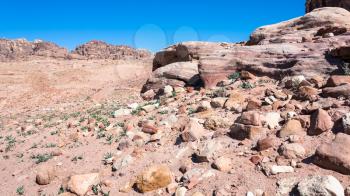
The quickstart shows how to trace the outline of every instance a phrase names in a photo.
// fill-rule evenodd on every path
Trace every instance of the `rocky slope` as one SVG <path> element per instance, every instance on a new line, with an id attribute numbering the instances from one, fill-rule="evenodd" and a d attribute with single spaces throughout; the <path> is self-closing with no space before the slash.
<path id="1" fill-rule="evenodd" d="M 315 9 L 317 8 L 324 7 L 341 7 L 346 9 L 350 11 L 350 1 L 346 0 L 307 0 L 306 5 L 306 12 L 310 12 Z"/>
<path id="2" fill-rule="evenodd" d="M 66 49 L 59 46 L 53 43 L 39 40 L 32 42 L 22 39 L 12 40 L 0 39 L 0 62 L 11 61 L 28 60 L 32 59 L 36 57 L 45 57 L 55 59 L 86 60 L 86 59 L 105 60 L 133 60 L 151 58 L 152 54 L 145 50 L 140 50 L 136 49 L 126 46 L 118 46 L 112 45 L 99 41 L 92 41 L 77 47 L 74 51 L 70 52 Z"/>

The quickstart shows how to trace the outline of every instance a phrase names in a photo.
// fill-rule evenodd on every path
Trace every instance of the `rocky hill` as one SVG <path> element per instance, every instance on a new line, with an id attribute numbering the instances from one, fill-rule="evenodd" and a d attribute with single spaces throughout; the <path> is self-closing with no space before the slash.
<path id="1" fill-rule="evenodd" d="M 348 0 L 307 0 L 306 5 L 306 11 L 307 13 L 312 11 L 313 10 L 317 8 L 326 7 L 341 7 L 346 9 L 350 11 L 350 1 Z"/>
<path id="2" fill-rule="evenodd" d="M 59 47 L 59 46 L 55 44 L 50 42 L 46 42 L 39 40 L 32 42 L 26 41 L 28 40 L 22 39 L 12 40 L 0 39 L 0 61 L 8 61 L 25 60 L 31 58 L 29 57 L 38 56 L 56 58 L 66 58 L 68 54 L 68 52 L 65 48 Z"/>
<path id="3" fill-rule="evenodd" d="M 104 42 L 100 41 L 92 41 L 77 47 L 73 52 L 72 50 L 72 54 L 76 54 L 87 58 L 88 59 L 115 59 L 113 60 L 120 59 L 138 59 L 147 58 L 151 57 L 151 53 L 145 50 L 140 50 L 132 48 L 128 46 L 119 46 L 108 44 Z"/>
<path id="4" fill-rule="evenodd" d="M 10 40 L 4 39 L 0 39 L 0 62 L 8 61 L 29 60 L 36 57 L 45 57 L 55 59 L 85 59 L 106 60 L 108 59 L 113 60 L 117 60 L 126 59 L 124 60 L 138 59 L 151 58 L 152 54 L 146 50 L 142 50 L 136 49 L 126 46 L 119 46 L 111 45 L 101 41 L 92 41 L 77 47 L 76 49 L 69 53 L 68 50 L 57 45 L 53 43 L 39 40 L 33 41 L 35 42 L 30 42 L 24 39 Z"/>

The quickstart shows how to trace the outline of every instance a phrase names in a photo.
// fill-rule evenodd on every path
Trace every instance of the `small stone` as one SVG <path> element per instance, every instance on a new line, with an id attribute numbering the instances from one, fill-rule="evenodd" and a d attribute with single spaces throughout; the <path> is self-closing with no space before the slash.
<path id="1" fill-rule="evenodd" d="M 300 196 L 321 196 L 319 195 L 326 196 L 344 196 L 344 189 L 340 182 L 334 177 L 332 176 L 310 176 L 300 182 L 299 183 L 297 187 L 298 193 L 299 191 Z"/>
<path id="2" fill-rule="evenodd" d="M 259 114 L 255 112 L 243 112 L 239 120 L 239 123 L 246 125 L 259 126 L 261 126 L 261 121 L 260 114 Z"/>
<path id="3" fill-rule="evenodd" d="M 230 129 L 230 135 L 235 139 L 240 140 L 249 139 L 254 140 L 258 140 L 263 138 L 266 137 L 267 132 L 266 128 L 261 127 L 257 126 L 246 125 L 240 124 L 235 123 Z"/>
<path id="4" fill-rule="evenodd" d="M 299 89 L 299 90 L 298 94 L 300 99 L 304 100 L 308 100 L 313 101 L 317 100 L 319 92 L 318 93 L 318 89 L 308 86 L 301 86 Z"/>
<path id="5" fill-rule="evenodd" d="M 290 166 L 282 166 L 274 165 L 270 167 L 270 171 L 272 175 L 275 175 L 281 173 L 292 173 L 294 172 L 294 168 Z"/>
<path id="6" fill-rule="evenodd" d="M 171 97 L 174 89 L 173 88 L 172 86 L 168 85 L 166 85 L 163 90 L 164 91 L 164 95 L 168 97 Z"/>
<path id="7" fill-rule="evenodd" d="M 130 155 L 128 155 L 126 156 L 120 160 L 113 164 L 112 169 L 112 171 L 117 171 L 133 163 L 134 162 L 134 158 Z"/>
<path id="8" fill-rule="evenodd" d="M 225 172 L 229 172 L 232 168 L 232 162 L 230 158 L 225 157 L 221 157 L 215 160 L 213 166 L 214 164 L 214 167 L 220 171 Z"/>
<path id="9" fill-rule="evenodd" d="M 148 113 L 155 110 L 155 108 L 156 110 L 159 105 L 157 104 L 151 104 L 149 105 L 148 105 L 141 107 L 142 110 Z"/>
<path id="10" fill-rule="evenodd" d="M 297 143 L 293 143 L 289 144 L 285 144 L 280 147 L 280 151 L 283 156 L 288 159 L 303 158 L 304 158 L 306 153 L 305 148 L 301 145 Z"/>
<path id="11" fill-rule="evenodd" d="M 311 78 L 310 81 L 311 83 L 315 85 L 316 86 L 314 87 L 321 88 L 325 85 L 325 79 L 321 76 L 315 76 Z"/>
<path id="12" fill-rule="evenodd" d="M 224 105 L 227 99 L 228 98 L 221 97 L 217 97 L 213 99 L 212 99 L 211 103 L 210 103 L 213 108 L 223 108 Z"/>
<path id="13" fill-rule="evenodd" d="M 264 120 L 264 125 L 270 129 L 275 129 L 279 127 L 279 123 L 281 120 L 281 115 L 279 113 L 275 112 L 268 112 L 270 113 L 266 113 L 263 118 Z"/>
<path id="14" fill-rule="evenodd" d="M 196 161 L 199 162 L 209 162 L 213 157 L 216 151 L 217 151 L 222 148 L 221 144 L 215 140 L 210 140 L 206 142 L 205 143 L 198 147 L 197 152 L 195 152 L 194 156 Z"/>
<path id="15" fill-rule="evenodd" d="M 275 141 L 272 137 L 268 137 L 263 139 L 262 139 L 257 142 L 257 148 L 259 151 L 263 151 L 269 149 L 269 148 L 273 148 L 276 144 L 275 145 Z"/>
<path id="16" fill-rule="evenodd" d="M 177 189 L 175 193 L 175 196 L 185 196 L 187 191 L 188 190 L 184 187 L 181 187 L 177 188 Z"/>
<path id="17" fill-rule="evenodd" d="M 179 185 L 177 184 L 179 183 L 172 183 L 168 185 L 166 189 L 168 193 L 172 194 L 173 195 L 177 189 Z"/>
<path id="18" fill-rule="evenodd" d="M 207 111 L 207 110 L 211 109 L 211 103 L 208 101 L 201 101 L 197 109 L 197 112 Z"/>
<path id="19" fill-rule="evenodd" d="M 132 112 L 132 110 L 130 109 L 120 109 L 118 110 L 113 113 L 113 117 L 116 118 L 122 116 L 126 116 L 131 114 Z"/>
<path id="20" fill-rule="evenodd" d="M 190 121 L 186 124 L 182 134 L 181 135 L 182 140 L 185 142 L 190 142 L 199 140 L 200 138 L 204 136 L 206 132 L 202 126 L 200 125 L 196 119 L 190 119 Z"/>
<path id="21" fill-rule="evenodd" d="M 156 190 L 167 186 L 171 183 L 172 179 L 172 175 L 170 169 L 166 166 L 161 165 L 163 166 L 154 166 L 148 169 L 138 176 L 137 181 L 136 179 L 135 185 L 136 189 L 140 192 L 143 193 Z"/>
<path id="22" fill-rule="evenodd" d="M 300 121 L 296 120 L 289 120 L 282 128 L 280 132 L 279 133 L 279 137 L 283 138 L 288 136 L 293 135 L 305 136 L 306 134 L 306 133 L 302 127 Z"/>
<path id="23" fill-rule="evenodd" d="M 39 167 L 37 172 L 36 179 L 37 184 L 42 185 L 46 185 L 50 184 L 50 182 L 54 179 L 56 174 L 55 167 L 50 166 L 46 165 L 43 165 Z"/>
<path id="24" fill-rule="evenodd" d="M 89 174 L 77 175 L 71 176 L 67 186 L 68 190 L 80 196 L 82 196 L 86 194 L 90 189 L 92 185 L 96 185 L 100 182 L 98 173 L 91 173 Z"/>
<path id="25" fill-rule="evenodd" d="M 205 196 L 203 193 L 199 192 L 195 192 L 195 193 L 191 195 L 193 196 Z"/>
<path id="26" fill-rule="evenodd" d="M 155 94 L 154 90 L 150 89 L 152 90 L 145 91 L 147 92 L 141 94 L 141 97 L 146 100 L 151 100 L 156 96 L 156 92 Z"/>
<path id="27" fill-rule="evenodd" d="M 331 117 L 329 115 L 326 111 L 322 109 L 319 109 L 311 115 L 311 123 L 310 128 L 307 132 L 311 135 L 318 135 L 324 132 L 328 131 L 332 129 L 334 124 Z"/>
<path id="28" fill-rule="evenodd" d="M 228 122 L 226 118 L 223 118 L 219 116 L 210 116 L 209 119 L 208 117 L 204 123 L 204 128 L 208 129 L 209 130 L 214 130 L 214 131 L 220 128 L 229 128 L 230 126 L 230 122 Z"/>
<path id="29" fill-rule="evenodd" d="M 145 124 L 142 128 L 142 132 L 150 134 L 156 134 L 158 132 L 158 128 L 154 125 L 150 124 Z"/>
<path id="30" fill-rule="evenodd" d="M 249 191 L 250 192 L 247 192 L 246 196 L 255 196 L 253 192 Z"/>
<path id="31" fill-rule="evenodd" d="M 235 111 L 238 107 L 242 107 L 241 106 L 245 101 L 245 97 L 241 94 L 243 93 L 236 92 L 232 92 L 229 97 L 225 103 L 224 108 L 229 109 L 227 110 Z"/>
<path id="32" fill-rule="evenodd" d="M 256 110 L 260 109 L 262 105 L 262 103 L 259 99 L 253 98 L 249 100 L 246 108 L 247 111 Z"/>

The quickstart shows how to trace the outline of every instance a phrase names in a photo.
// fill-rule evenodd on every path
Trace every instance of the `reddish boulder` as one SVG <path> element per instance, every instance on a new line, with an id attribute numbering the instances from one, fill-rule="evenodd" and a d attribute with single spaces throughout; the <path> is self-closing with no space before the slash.
<path id="1" fill-rule="evenodd" d="M 318 147 L 316 151 L 315 156 L 314 163 L 324 168 L 332 170 L 339 172 L 343 174 L 350 175 L 350 136 L 342 133 L 338 133 L 340 134 L 337 134 L 335 140 L 331 143 L 325 143 Z"/>
<path id="2" fill-rule="evenodd" d="M 324 132 L 328 131 L 332 129 L 334 124 L 331 117 L 329 116 L 328 112 L 322 109 L 318 109 L 318 110 L 314 112 L 311 116 L 311 123 L 309 131 L 308 129 L 308 134 L 311 135 L 318 135 Z"/>

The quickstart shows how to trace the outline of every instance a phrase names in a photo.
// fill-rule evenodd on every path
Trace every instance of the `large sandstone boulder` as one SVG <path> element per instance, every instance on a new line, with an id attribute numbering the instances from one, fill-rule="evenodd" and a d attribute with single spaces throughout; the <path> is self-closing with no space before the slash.
<path id="1" fill-rule="evenodd" d="M 314 162 L 318 165 L 327 169 L 333 170 L 347 175 L 350 175 L 350 151 L 349 147 L 350 143 L 350 136 L 342 133 L 338 133 L 340 134 L 337 134 L 335 140 L 331 143 L 325 143 L 318 147 L 315 154 L 315 158 Z"/>
<path id="2" fill-rule="evenodd" d="M 165 66 L 161 67 L 153 72 L 151 77 L 144 86 L 142 92 L 145 92 L 152 89 L 153 90 L 157 92 L 158 90 L 164 88 L 168 83 L 172 84 L 172 86 L 183 86 L 187 84 L 188 85 L 194 86 L 199 83 L 201 82 L 198 70 L 198 63 L 192 62 L 175 62 L 177 63 L 172 63 Z M 172 79 L 175 82 L 170 83 Z M 164 82 L 164 81 L 168 81 L 169 82 Z"/>
<path id="3" fill-rule="evenodd" d="M 310 12 L 315 9 L 317 8 L 324 7 L 341 7 L 346 9 L 350 11 L 350 1 L 346 0 L 307 0 L 306 3 L 306 12 Z"/>
<path id="4" fill-rule="evenodd" d="M 244 45 L 240 44 L 202 42 L 187 42 L 178 44 L 170 47 L 156 54 L 153 64 L 153 71 L 162 67 L 175 62 L 198 62 L 198 71 L 203 83 L 206 88 L 214 87 L 219 82 L 227 78 L 231 74 L 235 72 L 245 70 L 250 72 L 259 76 L 264 75 L 279 79 L 284 76 L 289 75 L 303 75 L 309 78 L 316 76 L 325 76 L 332 73 L 340 67 L 343 62 L 343 58 L 345 49 L 339 49 L 329 53 L 330 49 L 345 48 L 350 42 L 350 12 L 341 8 L 327 8 L 318 9 L 301 17 L 273 25 L 264 26 L 256 30 L 252 35 L 248 43 Z M 161 81 L 166 84 L 168 79 L 174 83 L 172 78 L 164 77 Z M 160 81 L 155 86 L 148 82 L 149 86 L 154 86 L 153 90 Z"/>
<path id="5" fill-rule="evenodd" d="M 91 41 L 89 42 L 84 44 L 77 47 L 72 53 L 72 54 L 76 54 L 82 56 L 83 56 L 89 59 L 111 59 L 115 60 L 124 59 L 140 59 L 147 58 L 151 57 L 151 53 L 145 50 L 140 50 L 136 49 L 126 46 L 119 46 L 108 44 L 104 42 L 100 41 Z"/>

